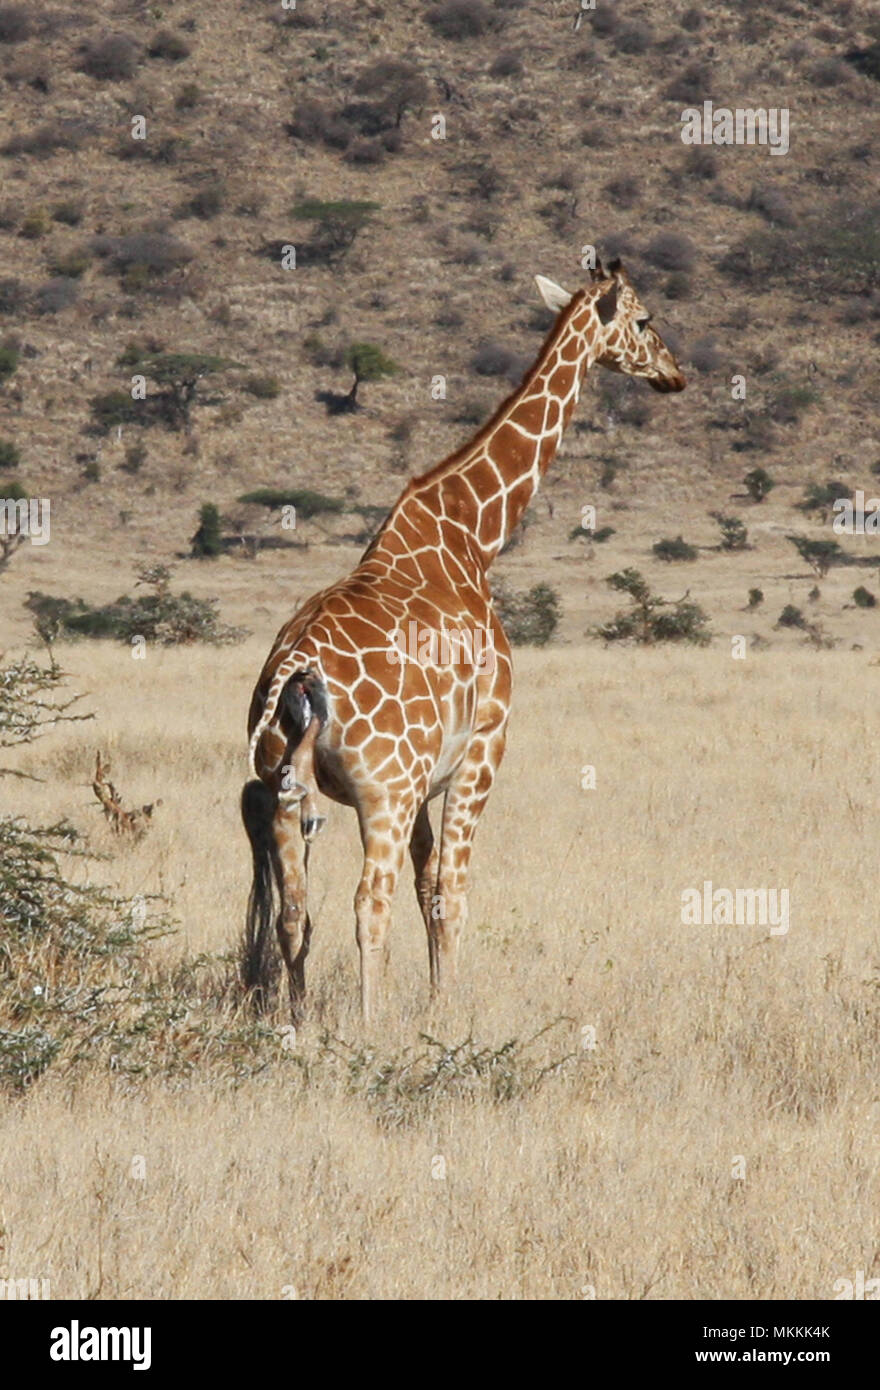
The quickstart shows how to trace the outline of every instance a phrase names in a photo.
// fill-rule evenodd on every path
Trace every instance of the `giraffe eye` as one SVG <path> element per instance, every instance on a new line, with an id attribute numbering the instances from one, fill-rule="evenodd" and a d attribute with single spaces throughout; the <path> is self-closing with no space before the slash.
<path id="1" fill-rule="evenodd" d="M 649 316 L 636 320 L 636 326 L 639 332 L 643 332 L 651 322 L 651 316 Z"/>

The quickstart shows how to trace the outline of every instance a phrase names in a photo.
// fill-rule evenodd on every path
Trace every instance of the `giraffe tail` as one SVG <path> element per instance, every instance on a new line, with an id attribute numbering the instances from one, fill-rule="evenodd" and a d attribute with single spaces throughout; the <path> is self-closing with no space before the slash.
<path id="1" fill-rule="evenodd" d="M 253 1002 L 259 1012 L 265 1012 L 275 991 L 279 970 L 278 954 L 272 949 L 272 935 L 275 913 L 273 873 L 274 856 L 273 823 L 276 800 L 270 788 L 257 778 L 246 783 L 241 797 L 241 812 L 253 856 L 253 878 L 249 898 L 240 958 L 240 975 L 244 992 Z"/>
<path id="2" fill-rule="evenodd" d="M 324 826 L 327 818 L 318 814 L 317 796 L 318 790 L 315 769 L 315 743 L 327 719 L 327 697 L 325 684 L 315 672 L 296 672 L 287 682 L 282 693 L 281 700 L 292 721 L 299 736 L 290 754 L 290 763 L 285 772 L 279 796 L 280 802 L 299 803 L 301 828 L 304 840 L 310 843 Z"/>

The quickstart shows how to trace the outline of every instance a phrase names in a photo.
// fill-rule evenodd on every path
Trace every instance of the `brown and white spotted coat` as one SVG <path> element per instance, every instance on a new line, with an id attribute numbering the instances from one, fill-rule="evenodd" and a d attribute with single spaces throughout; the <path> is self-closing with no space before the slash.
<path id="1" fill-rule="evenodd" d="M 529 505 L 576 405 L 585 374 L 593 362 L 646 380 L 659 391 L 679 391 L 686 384 L 676 361 L 655 331 L 624 270 L 615 262 L 606 274 L 599 266 L 590 285 L 570 295 L 552 282 L 536 277 L 543 299 L 559 316 L 538 358 L 520 387 L 469 444 L 408 485 L 353 573 L 310 599 L 279 633 L 253 696 L 249 719 L 251 769 L 270 791 L 273 867 L 282 899 L 277 929 L 288 971 L 295 1017 L 304 991 L 303 967 L 311 929 L 305 904 L 307 845 L 319 825 L 314 790 L 357 810 L 365 858 L 355 898 L 363 1013 L 375 1012 L 390 923 L 392 898 L 408 846 L 428 939 L 431 983 L 434 991 L 454 980 L 459 942 L 466 921 L 468 877 L 473 837 L 503 755 L 511 694 L 511 650 L 491 601 L 487 570 Z M 458 647 L 449 662 L 420 662 L 413 653 L 396 660 L 391 635 L 414 623 L 419 632 L 447 630 L 491 633 L 490 656 L 479 666 Z M 443 796 L 438 844 L 429 823 L 428 802 Z"/>

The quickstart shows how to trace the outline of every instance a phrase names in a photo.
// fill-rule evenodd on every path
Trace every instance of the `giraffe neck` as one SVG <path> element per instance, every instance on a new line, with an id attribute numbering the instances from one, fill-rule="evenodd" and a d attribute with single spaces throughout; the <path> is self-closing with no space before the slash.
<path id="1" fill-rule="evenodd" d="M 410 484 L 388 521 L 392 530 L 399 515 L 405 531 L 425 509 L 441 522 L 441 539 L 455 554 L 466 548 L 483 569 L 492 562 L 521 519 L 554 456 L 579 397 L 583 379 L 594 358 L 599 322 L 593 303 L 578 296 L 558 319 L 535 363 L 521 385 L 470 444 Z"/>

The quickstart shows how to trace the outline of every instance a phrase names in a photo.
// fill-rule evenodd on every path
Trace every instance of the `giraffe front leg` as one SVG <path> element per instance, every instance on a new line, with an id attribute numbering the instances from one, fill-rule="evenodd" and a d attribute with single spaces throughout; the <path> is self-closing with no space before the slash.
<path id="1" fill-rule="evenodd" d="M 291 1013 L 294 1024 L 302 1020 L 305 994 L 305 962 L 309 949 L 311 934 L 311 924 L 307 910 L 307 846 L 303 839 L 299 804 L 279 803 L 273 821 L 273 830 L 275 850 L 274 863 L 281 904 L 276 926 L 279 943 L 287 974 Z"/>
<path id="2" fill-rule="evenodd" d="M 396 820 L 386 807 L 362 819 L 361 829 L 364 852 L 364 866 L 355 897 L 356 931 L 361 971 L 361 1003 L 364 1022 L 374 1019 L 380 1001 L 381 983 L 387 958 L 392 899 L 402 865 L 411 822 L 403 826 L 399 815 Z"/>

